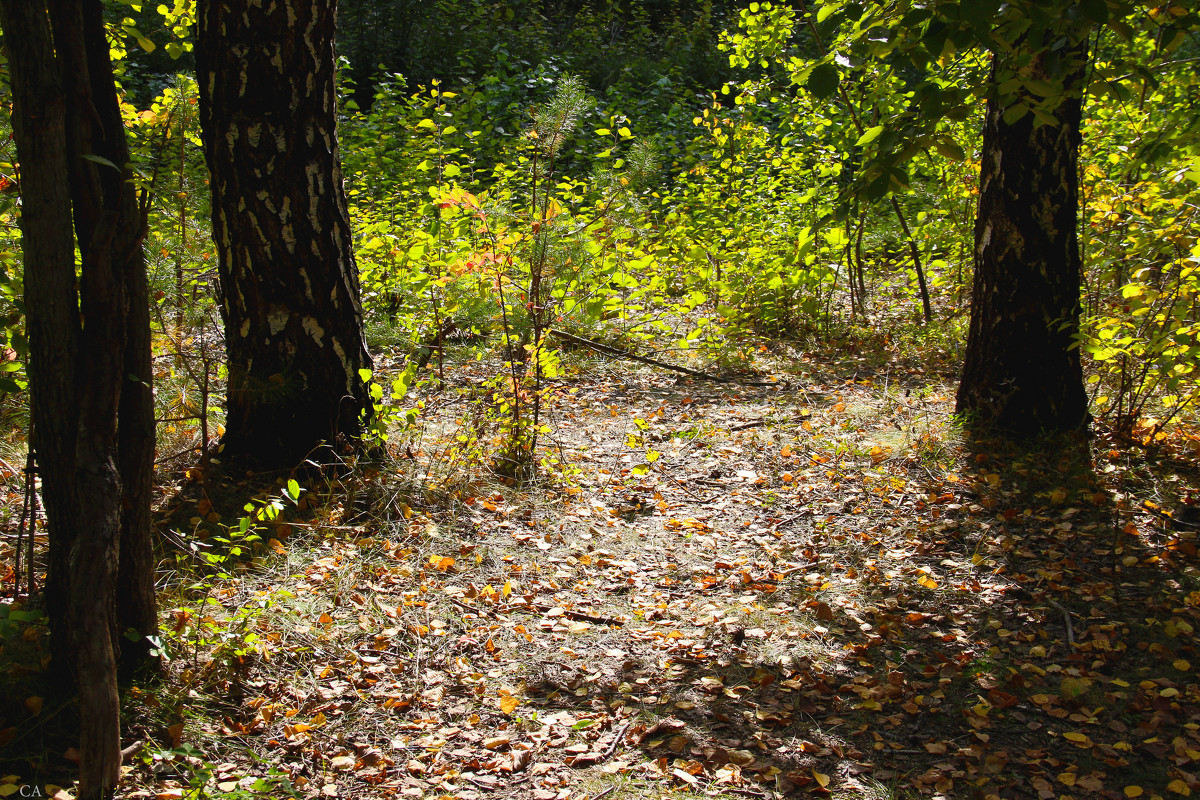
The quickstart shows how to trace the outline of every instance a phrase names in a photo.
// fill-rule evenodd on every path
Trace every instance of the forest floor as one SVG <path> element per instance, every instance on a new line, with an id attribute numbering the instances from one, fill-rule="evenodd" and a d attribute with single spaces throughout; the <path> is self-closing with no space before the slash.
<path id="1" fill-rule="evenodd" d="M 522 490 L 458 476 L 448 449 L 487 371 L 477 362 L 451 370 L 447 389 L 428 396 L 422 437 L 397 444 L 398 461 L 385 471 L 360 470 L 335 487 L 310 486 L 298 510 L 266 527 L 267 548 L 218 577 L 175 582 L 162 596 L 170 678 L 127 695 L 126 743 L 141 742 L 129 761 L 126 797 L 280 797 L 289 782 L 299 797 L 521 798 L 554 799 L 825 796 L 835 798 L 1171 798 L 1200 792 L 1200 576 L 1196 527 L 1168 518 L 1197 480 L 1198 437 L 1178 433 L 1145 447 L 1093 439 L 1089 446 L 1059 441 L 1029 451 L 967 436 L 952 425 L 953 386 L 939 367 L 846 346 L 835 359 L 792 350 L 761 354 L 780 382 L 769 388 L 695 382 L 620 363 L 592 362 L 564 384 L 550 414 L 552 449 L 575 474 L 544 487 Z M 193 470 L 174 487 L 170 520 L 195 523 L 176 537 L 183 546 L 236 523 L 247 494 Z M 0 724 L 0 747 L 14 788 L 65 763 L 52 735 L 26 733 L 49 708 L 27 702 Z M 20 756 L 35 745 L 54 749 L 33 766 Z"/>

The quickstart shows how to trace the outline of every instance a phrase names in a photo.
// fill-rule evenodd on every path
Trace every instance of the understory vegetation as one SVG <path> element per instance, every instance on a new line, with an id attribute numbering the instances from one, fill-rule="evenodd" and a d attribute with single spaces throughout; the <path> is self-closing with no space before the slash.
<path id="1" fill-rule="evenodd" d="M 707 2 L 343 2 L 339 145 L 355 240 L 375 402 L 366 449 L 330 470 L 258 475 L 226 470 L 221 458 L 225 364 L 195 79 L 188 71 L 189 4 L 168 8 L 112 3 L 113 49 L 124 68 L 125 114 L 147 203 L 158 429 L 157 475 L 163 680 L 124 693 L 127 798 L 355 797 L 943 797 L 1186 797 L 1200 790 L 1200 561 L 1200 76 L 1196 36 L 1163 40 L 1159 16 L 1192 14 L 1179 4 L 1148 5 L 1123 36 L 1108 30 L 1095 43 L 1081 154 L 1082 354 L 1093 419 L 1090 443 L 1055 439 L 1019 447 L 964 430 L 951 412 L 969 317 L 983 106 L 961 103 L 955 87 L 988 70 L 987 56 L 949 44 L 928 70 L 860 58 L 862 6 Z M 44 535 L 30 463 L 18 171 L 4 102 L 0 138 L 0 515 L 0 796 L 70 796 L 73 707 L 45 702 Z M 930 128 L 911 109 L 948 109 Z"/>

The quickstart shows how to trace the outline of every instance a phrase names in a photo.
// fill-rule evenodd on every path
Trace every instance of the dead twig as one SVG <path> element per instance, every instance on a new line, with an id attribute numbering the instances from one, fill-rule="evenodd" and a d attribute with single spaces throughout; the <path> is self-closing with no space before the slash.
<path id="1" fill-rule="evenodd" d="M 714 382 L 756 387 L 765 387 L 782 386 L 782 383 L 769 381 L 757 382 L 719 376 L 678 366 L 647 357 L 634 354 L 628 351 L 583 338 L 552 328 L 546 332 L 566 341 L 580 345 L 614 357 L 637 362 L 685 374 L 695 378 Z"/>
<path id="2" fill-rule="evenodd" d="M 1076 642 L 1070 614 L 1065 608 L 1053 600 L 1047 598 L 1046 603 L 1053 608 L 1062 614 L 1068 641 L 1070 645 L 1074 646 Z"/>
<path id="3" fill-rule="evenodd" d="M 617 749 L 623 741 L 627 732 L 633 721 L 632 718 L 625 722 L 617 732 L 613 740 L 602 754 L 599 760 L 602 762 L 613 756 Z"/>
<path id="4" fill-rule="evenodd" d="M 568 609 L 562 608 L 562 615 L 570 619 L 598 624 L 617 626 L 623 626 L 623 621 L 615 618 L 592 615 Z M 515 610 L 535 610 L 544 614 L 561 607 L 554 607 L 537 603 L 528 603 L 524 605 L 512 606 Z"/>

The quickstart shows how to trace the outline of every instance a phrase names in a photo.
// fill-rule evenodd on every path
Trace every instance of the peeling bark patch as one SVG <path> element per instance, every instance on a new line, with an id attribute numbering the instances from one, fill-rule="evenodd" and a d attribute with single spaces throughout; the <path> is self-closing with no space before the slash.
<path id="1" fill-rule="evenodd" d="M 305 317 L 302 324 L 305 330 L 316 343 L 318 347 L 324 346 L 322 342 L 325 332 L 316 319 L 312 317 Z"/>
<path id="2" fill-rule="evenodd" d="M 271 336 L 275 336 L 287 326 L 290 315 L 287 309 L 276 306 L 270 306 L 267 319 L 269 329 Z"/>

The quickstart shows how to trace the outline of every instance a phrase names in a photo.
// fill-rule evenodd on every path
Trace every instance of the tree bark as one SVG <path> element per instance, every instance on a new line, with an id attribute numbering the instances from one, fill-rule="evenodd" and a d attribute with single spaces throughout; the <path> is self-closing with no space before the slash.
<path id="1" fill-rule="evenodd" d="M 75 247 L 71 217 L 66 138 L 66 98 L 55 61 L 51 31 L 45 5 L 24 0 L 2 0 L 0 7 L 14 98 L 13 127 L 21 173 L 21 226 L 23 237 L 24 281 L 30 349 L 29 375 L 34 434 L 32 445 L 36 451 L 44 505 L 50 525 L 79 517 L 75 493 L 68 488 L 72 486 L 76 427 L 75 415 L 63 412 L 74 407 L 79 318 L 75 285 Z M 52 629 L 65 621 L 68 592 L 69 554 L 75 531 L 64 523 L 60 535 L 50 537 L 46 603 Z M 51 637 L 52 661 L 60 669 L 71 662 L 64 639 Z"/>
<path id="2" fill-rule="evenodd" d="M 372 408 L 360 370 L 372 366 L 363 337 L 359 286 L 339 161 L 335 127 L 334 0 L 290 0 L 261 4 L 246 0 L 206 0 L 199 3 L 197 64 L 204 149 L 211 177 L 213 219 L 228 364 L 227 411 L 224 453 L 264 468 L 289 468 L 329 444 L 350 445 L 359 438 L 362 416 Z"/>
<path id="3" fill-rule="evenodd" d="M 115 595 L 119 559 L 127 559 L 131 591 L 123 606 L 137 609 L 126 621 L 144 637 L 156 632 L 149 508 L 154 436 L 150 388 L 149 322 L 141 241 L 144 226 L 134 192 L 99 0 L 0 0 L 0 15 L 12 75 L 15 137 L 22 170 L 22 221 L 34 442 L 50 536 L 50 562 L 46 593 L 53 663 L 62 691 L 78 690 L 80 718 L 80 799 L 112 798 L 118 781 L 121 757 L 117 682 L 118 620 Z M 118 430 L 118 412 L 129 411 L 131 423 Z M 140 302 L 140 313 L 131 313 L 130 302 Z M 75 244 L 82 260 L 76 276 Z M 129 332 L 130 319 L 143 328 Z"/>
<path id="4" fill-rule="evenodd" d="M 118 339 L 122 344 L 117 424 L 117 466 L 121 485 L 120 552 L 116 582 L 116 621 L 121 673 L 125 678 L 159 669 L 159 660 L 150 656 L 150 636 L 157 634 L 157 610 L 154 581 L 155 565 L 150 519 L 155 446 L 155 425 L 150 327 L 150 301 L 143 246 L 146 221 L 127 168 L 130 158 L 107 42 L 101 2 L 84 2 L 83 30 L 92 105 L 97 117 L 95 153 L 122 168 L 99 171 L 105 206 L 116 212 L 117 218 L 111 250 L 113 277 L 125 308 Z"/>
<path id="5" fill-rule="evenodd" d="M 979 199 L 975 231 L 975 268 L 970 329 L 964 367 L 957 395 L 957 411 L 975 422 L 1022 436 L 1082 429 L 1090 421 L 1076 339 L 1080 309 L 1081 262 L 1077 232 L 1078 194 L 1077 160 L 1081 140 L 1082 92 L 1086 63 L 1086 45 L 1073 46 L 1061 60 L 1067 66 L 1063 75 L 1047 75 L 1040 55 L 1032 54 L 1032 78 L 1062 82 L 1063 97 L 1052 112 L 1054 124 L 1036 125 L 1033 112 L 1009 123 L 1003 113 L 1013 101 L 1035 105 L 1042 99 L 1026 94 L 989 99 L 984 130 Z M 993 86 L 1015 73 L 1008 61 L 997 55 L 993 62 Z"/>

